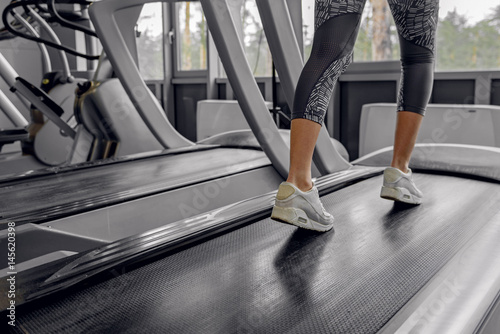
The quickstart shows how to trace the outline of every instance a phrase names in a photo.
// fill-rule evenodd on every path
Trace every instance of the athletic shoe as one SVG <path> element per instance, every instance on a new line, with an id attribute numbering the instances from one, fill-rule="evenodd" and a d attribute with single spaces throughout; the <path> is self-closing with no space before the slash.
<path id="1" fill-rule="evenodd" d="M 325 210 L 320 200 L 318 191 L 314 184 L 311 190 L 304 192 L 291 183 L 283 182 L 279 187 L 272 213 L 271 218 L 275 220 L 287 223 L 303 228 L 323 232 L 332 229 L 333 225 L 334 217 Z"/>
<path id="2" fill-rule="evenodd" d="M 390 167 L 384 170 L 384 177 L 383 184 L 380 195 L 382 198 L 411 204 L 419 204 L 422 202 L 423 194 L 416 186 L 412 178 L 412 172 L 410 168 L 407 174 L 396 168 Z"/>

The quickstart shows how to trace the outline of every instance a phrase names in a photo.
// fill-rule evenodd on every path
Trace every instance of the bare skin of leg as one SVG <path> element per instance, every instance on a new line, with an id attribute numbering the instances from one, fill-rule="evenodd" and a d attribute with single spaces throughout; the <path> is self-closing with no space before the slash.
<path id="1" fill-rule="evenodd" d="M 397 124 L 395 134 L 395 138 L 393 156 L 391 166 L 399 169 L 405 173 L 407 173 L 412 152 L 415 145 L 419 129 L 422 122 L 423 116 L 413 112 L 401 111 L 397 113 Z"/>
<path id="2" fill-rule="evenodd" d="M 291 123 L 290 164 L 290 169 L 287 181 L 293 184 L 303 191 L 312 189 L 311 169 L 312 159 L 315 146 L 321 127 L 318 123 L 305 119 L 294 119 Z M 419 114 L 412 112 L 401 111 L 397 113 L 397 123 L 395 137 L 393 158 L 391 166 L 397 168 L 406 173 L 408 172 L 408 166 L 418 133 L 423 117 Z"/>
<path id="3" fill-rule="evenodd" d="M 307 191 L 312 188 L 311 169 L 312 159 L 316 142 L 321 128 L 320 124 L 310 120 L 297 118 L 292 120 L 291 124 L 290 161 L 290 167 L 287 181 L 293 184 L 303 191 Z"/>

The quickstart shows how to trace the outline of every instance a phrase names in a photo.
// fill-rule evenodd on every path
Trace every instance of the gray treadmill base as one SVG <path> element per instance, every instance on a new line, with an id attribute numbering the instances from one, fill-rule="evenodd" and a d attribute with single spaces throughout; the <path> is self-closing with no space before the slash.
<path id="1" fill-rule="evenodd" d="M 466 175 L 490 179 L 491 180 L 500 181 L 500 148 L 486 146 L 455 144 L 416 144 L 410 163 L 410 168 L 417 170 L 436 171 L 440 172 Z M 393 152 L 393 147 L 391 146 L 368 154 L 352 162 L 353 164 L 361 166 L 390 166 Z"/>
<path id="2" fill-rule="evenodd" d="M 414 173 L 415 180 L 427 197 L 421 206 L 402 206 L 379 198 L 382 176 L 374 177 L 322 197 L 325 208 L 336 216 L 335 233 L 317 234 L 265 219 L 189 248 L 60 299 L 46 302 L 35 310 L 19 313 L 17 320 L 25 331 L 40 333 L 59 332 L 186 333 L 376 333 L 479 231 L 486 226 L 497 223 L 500 184 L 449 176 Z"/>

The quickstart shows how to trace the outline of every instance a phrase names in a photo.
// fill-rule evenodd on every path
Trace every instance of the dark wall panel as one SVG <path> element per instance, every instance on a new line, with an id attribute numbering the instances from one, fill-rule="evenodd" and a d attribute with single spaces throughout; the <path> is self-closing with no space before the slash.
<path id="1" fill-rule="evenodd" d="M 259 83 L 257 83 L 257 84 L 262 96 L 265 98 L 265 83 L 261 82 Z"/>
<path id="2" fill-rule="evenodd" d="M 178 131 L 189 140 L 196 141 L 196 109 L 198 100 L 203 100 L 207 98 L 206 84 L 183 84 L 174 86 L 175 102 L 176 118 L 176 122 L 175 126 Z"/>
<path id="3" fill-rule="evenodd" d="M 347 150 L 351 159 L 356 159 L 358 156 L 359 132 L 359 127 L 362 105 L 370 103 L 395 103 L 396 99 L 397 85 L 395 81 L 371 82 L 365 82 L 341 82 L 340 87 L 340 140 Z"/>
<path id="4" fill-rule="evenodd" d="M 432 94 L 430 102 L 432 103 L 447 104 L 474 104 L 475 84 L 475 80 L 435 80 Z"/>
<path id="5" fill-rule="evenodd" d="M 220 84 L 218 84 L 218 99 L 224 100 L 228 99 L 226 97 L 226 84 L 224 83 Z"/>
<path id="6" fill-rule="evenodd" d="M 490 104 L 495 105 L 499 105 L 500 107 L 500 79 L 495 79 L 497 80 L 492 80 L 491 91 L 491 95 Z"/>
<path id="7" fill-rule="evenodd" d="M 286 100 L 285 92 L 284 91 L 280 83 L 277 84 L 277 89 L 276 93 L 277 97 L 277 105 L 282 109 L 284 109 L 289 110 L 287 101 Z"/>

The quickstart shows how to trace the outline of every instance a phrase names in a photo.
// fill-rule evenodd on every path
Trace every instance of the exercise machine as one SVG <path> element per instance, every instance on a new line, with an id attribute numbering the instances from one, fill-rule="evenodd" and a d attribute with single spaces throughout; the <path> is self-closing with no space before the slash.
<path id="1" fill-rule="evenodd" d="M 336 216 L 335 233 L 316 234 L 269 220 L 275 191 L 225 205 L 206 211 L 167 224 L 167 211 L 175 211 L 175 204 L 163 209 L 160 203 L 172 203 L 155 196 L 144 197 L 142 201 L 124 200 L 125 192 L 119 194 L 124 214 L 112 216 L 113 208 L 108 207 L 102 216 L 79 215 L 80 223 L 65 231 L 61 220 L 48 220 L 43 233 L 52 233 L 67 245 L 78 243 L 85 250 L 67 254 L 61 253 L 46 265 L 27 265 L 18 281 L 26 307 L 16 317 L 23 327 L 33 331 L 88 330 L 192 332 L 260 332 L 401 333 L 423 330 L 427 333 L 484 333 L 497 314 L 500 283 L 498 238 L 500 234 L 498 203 L 500 151 L 493 147 L 457 144 L 421 144 L 416 148 L 412 163 L 416 181 L 428 197 L 421 206 L 411 208 L 378 198 L 384 168 L 391 153 L 389 148 L 348 163 L 337 154 L 331 167 L 339 170 L 319 176 L 316 181 L 326 209 Z M 250 78 L 238 75 L 245 66 L 238 45 L 227 1 L 201 0 L 204 12 L 232 84 L 246 118 L 259 143 L 270 143 L 261 132 L 267 130 L 270 137 L 274 128 L 260 118 L 265 110 L 253 113 L 249 97 L 254 88 Z M 285 38 L 291 29 L 285 0 L 258 1 L 269 42 L 274 45 L 273 36 Z M 158 226 L 111 242 L 86 235 L 101 220 L 110 229 L 120 224 L 129 227 L 156 221 Z M 282 81 L 288 82 L 287 96 L 291 96 L 300 66 L 286 66 L 295 56 L 296 44 L 283 44 L 281 54 L 271 49 Z M 95 15 L 109 18 L 121 10 L 147 1 L 109 1 L 94 4 Z M 272 163 L 280 158 L 269 148 L 266 152 Z M 111 33 L 111 39 L 118 29 L 104 25 Z M 273 167 L 278 171 L 286 167 L 286 162 Z M 184 204 L 202 203 L 186 198 Z M 190 150 L 191 146 L 172 150 Z M 97 199 L 82 204 L 92 205 Z M 73 298 L 63 298 L 71 292 Z"/>

